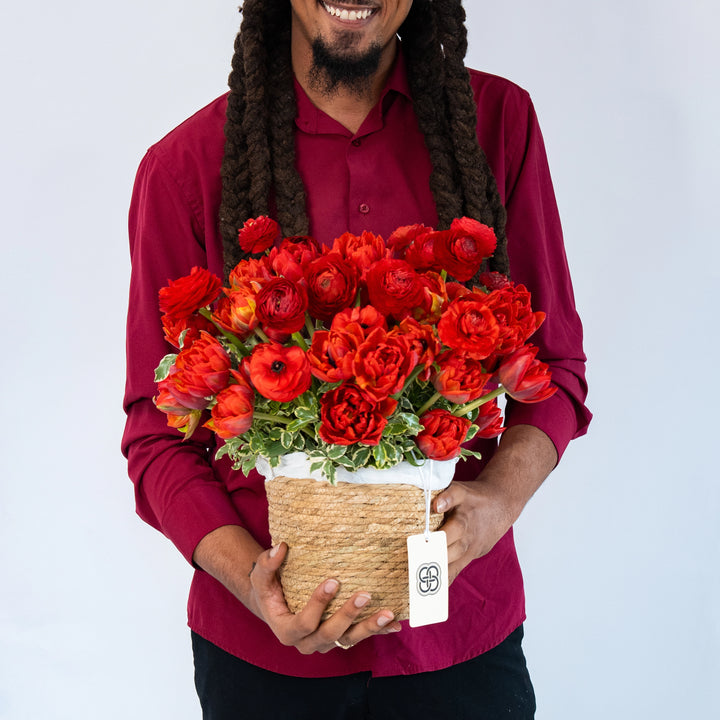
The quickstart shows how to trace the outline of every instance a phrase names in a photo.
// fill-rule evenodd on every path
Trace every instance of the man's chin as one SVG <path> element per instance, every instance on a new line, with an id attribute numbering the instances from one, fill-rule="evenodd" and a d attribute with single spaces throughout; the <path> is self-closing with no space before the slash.
<path id="1" fill-rule="evenodd" d="M 348 32 L 346 37 L 338 37 L 332 45 L 319 38 L 312 43 L 313 61 L 310 72 L 310 81 L 315 89 L 326 94 L 333 95 L 343 89 L 358 95 L 364 95 L 372 85 L 372 80 L 379 67 L 383 48 L 375 42 L 364 51 L 355 47 L 358 39 L 355 33 Z"/>

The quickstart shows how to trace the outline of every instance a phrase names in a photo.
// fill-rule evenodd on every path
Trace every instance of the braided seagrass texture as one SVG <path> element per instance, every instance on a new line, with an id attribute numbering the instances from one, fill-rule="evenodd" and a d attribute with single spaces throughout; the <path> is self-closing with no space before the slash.
<path id="1" fill-rule="evenodd" d="M 425 532 L 425 491 L 411 485 L 366 485 L 338 482 L 336 486 L 310 479 L 296 479 L 278 477 L 265 483 L 269 505 L 269 521 L 273 545 L 285 541 L 290 549 L 280 572 L 285 597 L 291 612 L 299 612 L 315 589 L 324 579 L 335 578 L 340 582 L 340 589 L 323 616 L 323 621 L 337 610 L 355 592 L 363 590 L 371 594 L 372 600 L 355 622 L 361 620 L 384 608 L 392 610 L 397 620 L 407 619 L 409 615 L 407 537 Z M 430 513 L 430 531 L 437 530 L 443 519 L 443 514 Z"/>

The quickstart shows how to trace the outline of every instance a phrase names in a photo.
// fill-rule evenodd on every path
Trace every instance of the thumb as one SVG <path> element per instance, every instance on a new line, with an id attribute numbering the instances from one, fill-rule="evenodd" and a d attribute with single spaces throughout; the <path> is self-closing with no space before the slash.
<path id="1" fill-rule="evenodd" d="M 451 483 L 451 485 L 434 499 L 434 510 L 438 513 L 446 513 L 456 507 L 461 503 L 462 495 L 464 491 L 463 488 L 455 483 Z"/>

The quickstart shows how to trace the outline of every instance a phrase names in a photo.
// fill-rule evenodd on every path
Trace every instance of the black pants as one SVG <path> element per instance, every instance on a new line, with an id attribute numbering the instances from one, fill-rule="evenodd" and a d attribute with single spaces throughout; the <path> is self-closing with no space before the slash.
<path id="1" fill-rule="evenodd" d="M 497 647 L 478 657 L 444 670 L 413 675 L 372 678 L 369 672 L 329 678 L 306 679 L 281 675 L 255 667 L 231 655 L 193 633 L 192 638 L 195 667 L 195 683 L 206 720 L 533 720 L 535 709 L 535 698 L 521 646 L 523 631 L 521 626 Z"/>

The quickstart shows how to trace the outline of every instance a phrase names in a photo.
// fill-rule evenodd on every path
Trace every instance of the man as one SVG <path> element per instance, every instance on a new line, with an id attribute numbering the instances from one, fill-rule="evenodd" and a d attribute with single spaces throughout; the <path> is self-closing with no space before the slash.
<path id="1" fill-rule="evenodd" d="M 539 129 L 527 94 L 503 79 L 464 70 L 464 14 L 459 0 L 377 0 L 330 2 L 319 0 L 245 0 L 228 94 L 193 116 L 149 151 L 139 169 L 130 217 L 133 272 L 128 330 L 127 426 L 123 444 L 136 490 L 138 514 L 167 535 L 196 567 L 189 604 L 198 691 L 206 718 L 386 717 L 529 718 L 534 714 L 534 699 L 520 645 L 524 607 L 522 583 L 510 529 L 526 503 L 553 468 L 568 441 L 584 431 L 591 415 L 586 410 L 581 326 L 575 310 L 557 213 Z M 507 428 L 500 444 L 480 443 L 484 461 L 461 463 L 454 483 L 435 500 L 437 511 L 446 513 L 451 594 L 449 621 L 415 630 L 396 622 L 388 609 L 352 624 L 370 597 L 358 592 L 330 619 L 320 622 L 323 609 L 338 590 L 337 578 L 321 583 L 298 615 L 288 612 L 276 574 L 287 550 L 284 544 L 270 548 L 263 483 L 255 473 L 245 477 L 214 457 L 207 434 L 183 444 L 153 405 L 153 368 L 166 352 L 158 320 L 157 291 L 168 279 L 186 275 L 195 264 L 226 273 L 241 258 L 236 231 L 249 216 L 276 216 L 286 236 L 310 233 L 325 245 L 345 231 L 371 230 L 386 237 L 393 228 L 418 222 L 441 227 L 465 214 L 493 226 L 500 242 L 490 268 L 507 272 L 531 289 L 536 307 L 549 315 L 535 338 L 560 390 L 538 406 L 508 406 Z"/>

